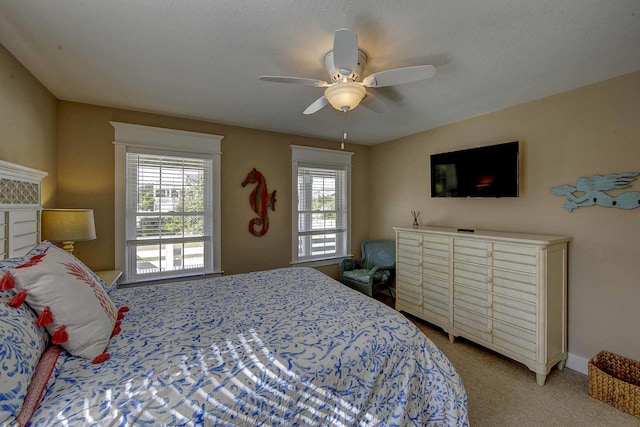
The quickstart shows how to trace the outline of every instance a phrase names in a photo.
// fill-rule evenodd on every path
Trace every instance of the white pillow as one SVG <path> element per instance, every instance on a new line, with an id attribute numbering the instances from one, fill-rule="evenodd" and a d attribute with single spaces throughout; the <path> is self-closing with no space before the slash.
<path id="1" fill-rule="evenodd" d="M 51 335 L 53 344 L 59 344 L 71 354 L 93 360 L 95 364 L 108 359 L 108 354 L 104 353 L 118 319 L 118 312 L 105 290 L 86 266 L 70 254 L 54 246 L 48 246 L 42 254 L 32 256 L 26 263 L 12 268 L 7 274 L 11 277 L 3 277 L 3 281 L 13 281 L 17 294 L 26 297 L 26 303 L 39 314 L 39 323 L 44 326 Z"/>

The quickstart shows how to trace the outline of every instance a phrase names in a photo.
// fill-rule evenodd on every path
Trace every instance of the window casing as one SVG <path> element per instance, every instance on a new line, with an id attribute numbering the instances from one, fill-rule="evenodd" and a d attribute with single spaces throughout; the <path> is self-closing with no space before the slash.
<path id="1" fill-rule="evenodd" d="M 350 256 L 350 177 L 351 169 L 350 158 L 353 153 L 340 151 L 297 146 L 291 146 L 293 163 L 292 170 L 293 196 L 292 263 L 327 261 L 337 262 L 339 259 Z"/>
<path id="2" fill-rule="evenodd" d="M 116 268 L 123 270 L 122 284 L 160 279 L 203 274 L 220 273 L 220 156 L 219 147 L 222 136 L 203 134 L 112 122 L 116 130 L 116 238 Z"/>

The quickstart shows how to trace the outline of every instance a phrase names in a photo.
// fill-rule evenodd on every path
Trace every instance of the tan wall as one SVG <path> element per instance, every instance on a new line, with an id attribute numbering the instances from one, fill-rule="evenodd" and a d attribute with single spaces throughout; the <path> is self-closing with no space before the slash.
<path id="1" fill-rule="evenodd" d="M 226 274 L 230 274 L 288 266 L 291 260 L 291 222 L 292 218 L 291 163 L 291 144 L 339 149 L 339 143 L 289 135 L 153 114 L 68 102 L 59 102 L 59 208 L 79 207 L 94 208 L 98 240 L 76 243 L 76 254 L 93 269 L 109 269 L 114 267 L 114 130 L 108 121 L 115 121 L 222 135 L 222 223 L 222 266 Z M 348 144 L 345 149 L 356 153 L 352 158 L 353 220 L 352 240 L 355 253 L 359 253 L 360 242 L 368 237 L 369 224 L 367 207 L 369 168 L 369 147 Z M 248 223 L 255 215 L 249 204 L 250 186 L 243 188 L 240 183 L 254 166 L 266 177 L 268 191 L 277 190 L 276 211 L 269 211 L 270 227 L 266 236 L 256 237 L 248 232 Z M 324 273 L 337 277 L 337 266 L 321 268 Z"/>
<path id="2" fill-rule="evenodd" d="M 389 171 L 381 174 L 372 173 L 371 224 L 370 237 L 393 237 L 393 226 L 411 224 L 410 210 L 420 210 L 422 224 L 494 230 L 568 235 L 572 237 L 569 259 L 569 352 L 587 359 L 604 348 L 640 360 L 640 310 L 640 209 L 626 210 L 594 206 L 580 208 L 570 213 L 563 207 L 564 199 L 549 192 L 550 187 L 566 184 L 575 185 L 577 177 L 620 172 L 640 172 L 640 71 L 632 74 L 453 124 L 372 147 L 371 154 L 371 171 Z M 513 140 L 521 141 L 521 195 L 515 199 L 430 199 L 429 154 Z M 624 191 L 640 191 L 640 180 Z"/>
<path id="3" fill-rule="evenodd" d="M 57 151 L 56 136 L 57 116 L 57 99 L 0 44 L 0 159 L 47 172 L 49 175 L 43 180 L 42 191 L 42 202 L 45 207 L 55 207 L 57 194 Z"/>

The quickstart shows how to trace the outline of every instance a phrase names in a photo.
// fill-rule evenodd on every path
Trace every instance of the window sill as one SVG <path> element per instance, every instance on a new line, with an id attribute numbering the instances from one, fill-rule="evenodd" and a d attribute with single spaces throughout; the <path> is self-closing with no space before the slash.
<path id="1" fill-rule="evenodd" d="M 142 286 L 159 284 L 173 282 L 178 282 L 182 281 L 204 279 L 202 278 L 218 277 L 222 275 L 224 271 L 215 271 L 217 272 L 200 273 L 185 275 L 181 275 L 161 277 L 150 279 L 127 282 L 128 283 L 119 283 L 118 288 L 138 287 Z"/>
<path id="2" fill-rule="evenodd" d="M 345 255 L 347 256 L 336 257 L 321 259 L 311 260 L 293 261 L 289 264 L 294 267 L 317 267 L 331 265 L 336 265 L 340 263 L 342 259 L 348 259 L 353 257 L 353 255 Z"/>

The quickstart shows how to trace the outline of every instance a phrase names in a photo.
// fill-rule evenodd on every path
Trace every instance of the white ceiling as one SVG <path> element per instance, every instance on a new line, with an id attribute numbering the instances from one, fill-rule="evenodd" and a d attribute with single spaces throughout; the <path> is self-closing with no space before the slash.
<path id="1" fill-rule="evenodd" d="M 59 99 L 181 116 L 247 127 L 338 140 L 346 126 L 350 142 L 371 145 L 606 79 L 640 69 L 640 0 L 245 0 L 0 0 L 0 42 Z M 359 45 L 369 56 L 364 75 L 387 69 L 432 63 L 438 70 L 432 79 L 388 88 L 372 89 L 374 111 L 360 106 L 344 115 L 328 106 L 314 115 L 304 116 L 301 112 L 323 93 L 321 88 L 258 81 L 260 74 L 329 79 L 322 65 L 323 56 L 332 48 L 334 30 L 345 27 L 357 32 Z"/>

